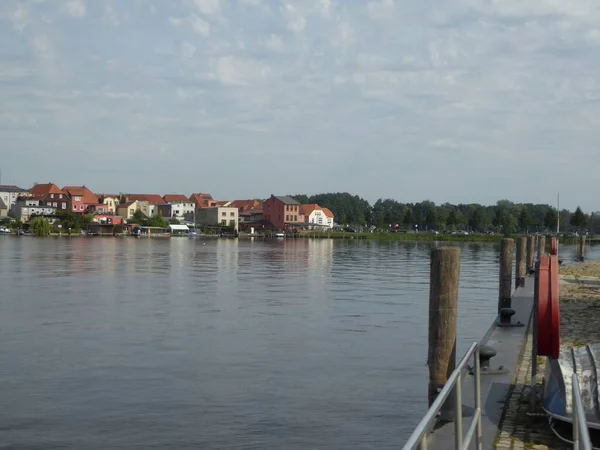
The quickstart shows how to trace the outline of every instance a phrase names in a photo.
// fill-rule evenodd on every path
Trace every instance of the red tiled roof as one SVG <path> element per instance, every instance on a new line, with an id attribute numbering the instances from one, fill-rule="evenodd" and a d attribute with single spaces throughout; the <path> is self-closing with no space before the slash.
<path id="1" fill-rule="evenodd" d="M 322 210 L 327 217 L 334 218 L 334 215 L 330 209 L 326 208 L 322 208 Z"/>
<path id="2" fill-rule="evenodd" d="M 135 203 L 135 201 L 131 201 L 131 202 L 120 203 L 118 206 L 118 209 L 124 208 L 128 208 L 129 207 Z"/>
<path id="3" fill-rule="evenodd" d="M 66 186 L 62 189 L 71 197 L 76 196 L 81 196 L 84 204 L 99 204 L 98 197 L 94 193 L 85 186 Z"/>
<path id="4" fill-rule="evenodd" d="M 299 209 L 299 213 L 303 215 L 308 216 L 315 210 L 318 209 L 322 209 L 319 205 L 315 203 L 316 204 L 304 204 L 300 205 Z"/>
<path id="5" fill-rule="evenodd" d="M 240 212 L 244 212 L 252 210 L 261 208 L 261 202 L 255 199 L 251 199 L 247 200 L 236 200 L 232 202 L 231 202 L 230 206 L 238 208 Z"/>
<path id="6" fill-rule="evenodd" d="M 211 194 L 201 193 L 194 193 L 188 198 L 196 204 L 196 207 L 200 208 L 214 206 L 215 203 L 213 198 Z"/>
<path id="7" fill-rule="evenodd" d="M 126 197 L 127 201 L 146 201 L 150 204 L 157 205 L 167 204 L 166 203 L 161 196 L 157 194 L 127 194 Z"/>
<path id="8" fill-rule="evenodd" d="M 191 200 L 184 195 L 180 194 L 167 194 L 163 196 L 164 201 L 168 203 L 181 203 L 190 202 Z"/>
<path id="9" fill-rule="evenodd" d="M 66 193 L 56 185 L 52 183 L 47 183 L 45 184 L 36 184 L 30 189 L 30 193 L 36 196 L 41 196 L 49 194 L 64 194 Z"/>

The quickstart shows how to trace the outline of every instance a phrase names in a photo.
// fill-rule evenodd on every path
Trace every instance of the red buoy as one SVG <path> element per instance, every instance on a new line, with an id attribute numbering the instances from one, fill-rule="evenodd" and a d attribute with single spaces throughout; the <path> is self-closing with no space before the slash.
<path id="1" fill-rule="evenodd" d="M 554 359 L 558 359 L 560 351 L 560 319 L 559 298 L 558 257 L 555 255 L 550 256 L 546 255 L 542 255 L 540 259 L 538 280 L 537 319 L 537 353 L 542 356 L 547 356 Z"/>

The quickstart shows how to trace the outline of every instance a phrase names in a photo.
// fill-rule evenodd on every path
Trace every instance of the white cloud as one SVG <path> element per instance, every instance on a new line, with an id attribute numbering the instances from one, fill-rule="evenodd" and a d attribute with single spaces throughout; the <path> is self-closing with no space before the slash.
<path id="1" fill-rule="evenodd" d="M 27 6 L 22 3 L 18 3 L 14 11 L 9 15 L 9 19 L 15 29 L 22 31 L 26 27 L 29 22 L 29 10 Z"/>
<path id="2" fill-rule="evenodd" d="M 74 18 L 81 18 L 85 15 L 86 11 L 86 6 L 82 0 L 70 0 L 63 3 L 62 7 L 63 11 L 69 15 Z"/>
<path id="3" fill-rule="evenodd" d="M 193 58 L 195 54 L 196 50 L 196 46 L 193 45 L 188 42 L 183 42 L 181 45 L 181 56 L 184 58 Z"/>
<path id="4" fill-rule="evenodd" d="M 272 34 L 265 40 L 265 45 L 268 49 L 276 52 L 280 52 L 284 50 L 284 44 L 282 38 L 274 34 Z"/>
<path id="5" fill-rule="evenodd" d="M 39 57 L 45 58 L 49 58 L 53 55 L 51 43 L 47 35 L 38 35 L 33 37 L 32 44 L 33 49 L 35 54 Z"/>
<path id="6" fill-rule="evenodd" d="M 220 12 L 220 4 L 219 0 L 192 0 L 201 13 L 205 15 L 211 15 L 216 14 Z"/>
<path id="7" fill-rule="evenodd" d="M 303 31 L 306 25 L 306 20 L 302 13 L 293 4 L 289 3 L 289 0 L 284 0 L 283 4 L 280 7 L 281 14 L 286 18 L 288 24 L 288 28 L 295 32 L 299 32 Z"/>
<path id="8" fill-rule="evenodd" d="M 380 0 L 378 1 L 372 1 L 367 4 L 367 8 L 368 14 L 371 19 L 378 20 L 382 20 L 391 18 L 395 5 L 393 0 Z"/>
<path id="9" fill-rule="evenodd" d="M 232 56 L 224 56 L 210 61 L 210 65 L 214 77 L 223 85 L 229 85 L 248 86 L 257 84 L 263 82 L 270 76 L 271 72 L 270 68 L 260 61 L 249 58 L 239 58 Z"/>
<path id="10" fill-rule="evenodd" d="M 185 26 L 190 27 L 193 32 L 202 36 L 207 37 L 210 35 L 210 24 L 195 14 L 189 16 L 184 18 L 170 18 L 169 21 L 170 24 L 176 26 L 181 27 Z"/>

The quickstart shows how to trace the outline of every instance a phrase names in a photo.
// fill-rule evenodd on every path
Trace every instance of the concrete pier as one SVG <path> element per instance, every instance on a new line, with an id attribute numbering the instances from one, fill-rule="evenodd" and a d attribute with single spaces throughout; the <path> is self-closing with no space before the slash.
<path id="1" fill-rule="evenodd" d="M 514 389 L 512 386 L 518 375 L 527 340 L 527 335 L 530 330 L 529 324 L 531 319 L 534 301 L 534 277 L 526 276 L 524 286 L 516 288 L 513 295 L 512 304 L 515 314 L 512 318 L 512 324 L 522 323 L 526 326 L 508 327 L 498 327 L 495 322 L 481 342 L 484 345 L 490 345 L 497 353 L 490 361 L 490 373 L 482 372 L 481 384 L 483 443 L 483 449 L 495 449 L 498 443 L 498 448 L 513 448 L 500 446 L 499 442 L 502 437 L 500 433 L 501 425 L 507 403 Z M 454 423 L 447 423 L 437 428 L 430 437 L 430 448 L 443 450 L 454 448 Z M 464 373 L 462 385 L 464 429 L 466 430 L 473 416 L 474 395 L 473 376 Z"/>

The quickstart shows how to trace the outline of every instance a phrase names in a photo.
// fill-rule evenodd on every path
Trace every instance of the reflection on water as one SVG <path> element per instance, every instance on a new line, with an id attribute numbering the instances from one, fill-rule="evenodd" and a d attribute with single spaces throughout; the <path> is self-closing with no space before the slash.
<path id="1" fill-rule="evenodd" d="M 426 409 L 426 365 L 429 253 L 435 243 L 310 240 L 231 240 L 60 238 L 0 238 L 0 284 L 4 290 L 0 305 L 0 379 L 3 384 L 0 416 L 2 443 L 9 448 L 105 449 L 110 448 L 297 449 L 398 448 Z M 499 250 L 494 244 L 464 243 L 462 247 L 458 351 L 461 355 L 472 341 L 480 338 L 491 324 L 497 299 Z M 560 247 L 566 256 L 572 250 Z"/>

